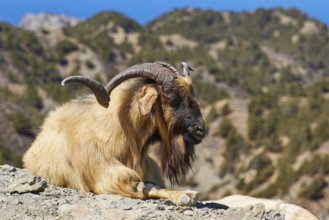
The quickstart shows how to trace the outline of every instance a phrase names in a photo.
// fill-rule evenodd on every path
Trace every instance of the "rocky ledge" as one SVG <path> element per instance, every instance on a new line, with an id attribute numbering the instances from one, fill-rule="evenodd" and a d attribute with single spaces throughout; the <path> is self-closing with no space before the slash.
<path id="1" fill-rule="evenodd" d="M 95 195 L 91 193 L 85 193 L 70 189 L 53 186 L 42 179 L 29 174 L 26 170 L 17 168 L 7 165 L 2 165 L 0 168 L 0 207 L 1 219 L 217 219 L 234 220 L 238 219 L 243 220 L 283 220 L 285 216 L 275 210 L 266 211 L 263 204 L 261 203 L 240 208 L 230 207 L 221 204 L 209 202 L 199 202 L 193 207 L 185 207 L 177 206 L 166 200 L 145 200 L 133 199 L 116 195 Z"/>

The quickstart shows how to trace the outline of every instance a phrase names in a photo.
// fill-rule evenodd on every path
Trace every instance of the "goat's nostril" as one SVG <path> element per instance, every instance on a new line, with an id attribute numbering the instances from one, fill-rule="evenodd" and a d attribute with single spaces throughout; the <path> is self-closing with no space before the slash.
<path id="1" fill-rule="evenodd" d="M 200 140 L 204 138 L 205 136 L 205 131 L 204 127 L 198 125 L 194 125 L 188 128 L 189 133 L 197 139 Z"/>
<path id="2" fill-rule="evenodd" d="M 200 137 L 204 137 L 205 134 L 204 129 L 203 129 L 199 127 L 196 129 L 196 134 Z"/>

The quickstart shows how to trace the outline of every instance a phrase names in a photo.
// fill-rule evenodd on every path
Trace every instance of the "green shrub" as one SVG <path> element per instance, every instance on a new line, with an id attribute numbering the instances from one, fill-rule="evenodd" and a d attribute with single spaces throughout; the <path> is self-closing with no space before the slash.
<path id="1" fill-rule="evenodd" d="M 76 51 L 80 48 L 79 47 L 70 41 L 66 40 L 62 40 L 64 41 L 60 41 L 55 47 L 56 52 L 61 56 L 63 56 L 75 51 Z"/>
<path id="2" fill-rule="evenodd" d="M 12 119 L 13 125 L 16 131 L 20 134 L 29 134 L 31 133 L 32 125 L 30 120 L 25 114 L 21 112 L 18 112 L 14 114 L 11 119 Z"/>
<path id="3" fill-rule="evenodd" d="M 226 104 L 222 107 L 221 112 L 221 114 L 224 116 L 226 116 L 231 113 L 232 110 L 231 109 L 229 105 L 230 104 Z"/>
<path id="4" fill-rule="evenodd" d="M 321 175 L 315 179 L 314 179 L 312 183 L 306 187 L 299 193 L 299 197 L 304 198 L 306 198 L 312 200 L 318 200 L 324 197 L 324 190 L 327 186 L 328 185 L 326 181 L 324 180 L 324 176 Z"/>
<path id="5" fill-rule="evenodd" d="M 8 79 L 11 81 L 9 82 L 15 83 L 19 83 L 20 82 L 18 78 L 15 74 L 10 71 L 9 73 L 8 71 Z"/>
<path id="6" fill-rule="evenodd" d="M 22 167 L 22 155 L 19 153 L 13 151 L 0 145 L 0 164 L 9 164 L 13 166 L 20 167 Z"/>
<path id="7" fill-rule="evenodd" d="M 254 187 L 260 184 L 265 182 L 272 176 L 274 172 L 274 168 L 271 161 L 267 156 L 263 155 L 259 155 L 251 162 L 250 167 L 252 167 L 258 171 L 258 172 L 254 180 L 250 184 L 254 186 Z"/>
<path id="8" fill-rule="evenodd" d="M 86 60 L 85 63 L 86 67 L 90 69 L 94 69 L 95 67 L 94 63 L 90 60 Z"/>
<path id="9" fill-rule="evenodd" d="M 214 106 L 212 106 L 206 118 L 205 119 L 205 124 L 208 125 L 217 117 L 218 117 L 218 115 Z"/>
<path id="10" fill-rule="evenodd" d="M 275 170 L 275 169 L 271 161 L 266 154 L 263 153 L 258 155 L 251 161 L 247 170 L 253 169 L 257 171 L 257 175 L 255 177 L 250 183 L 246 184 L 244 182 L 241 178 L 240 181 L 239 180 L 237 187 L 245 193 L 247 193 L 251 190 L 258 187 L 261 184 L 267 181 L 273 174 Z"/>
<path id="11" fill-rule="evenodd" d="M 27 90 L 23 97 L 23 100 L 29 105 L 34 107 L 38 109 L 42 109 L 43 107 L 43 103 L 41 98 L 39 97 L 36 86 L 33 84 L 31 84 L 27 86 Z"/>
<path id="12" fill-rule="evenodd" d="M 199 101 L 203 105 L 207 105 L 212 104 L 220 100 L 228 97 L 227 93 L 224 89 L 220 89 L 218 88 L 212 83 L 204 81 L 201 79 L 200 75 L 197 74 L 192 77 L 193 85 L 197 97 Z"/>
<path id="13" fill-rule="evenodd" d="M 317 155 L 310 161 L 305 162 L 300 168 L 298 171 L 298 174 L 299 176 L 307 174 L 306 175 L 314 176 L 319 174 L 320 175 L 329 175 L 329 156 L 323 156 Z"/>
<path id="14" fill-rule="evenodd" d="M 224 119 L 221 123 L 219 127 L 219 134 L 222 138 L 226 138 L 229 134 L 235 132 L 235 129 L 231 123 L 229 119 Z"/>
<path id="15" fill-rule="evenodd" d="M 229 172 L 234 173 L 235 171 L 235 161 L 238 160 L 239 156 L 244 153 L 247 153 L 250 149 L 251 147 L 236 130 L 235 128 L 227 118 L 225 118 L 220 125 L 219 130 L 219 135 L 223 138 L 225 138 L 225 147 L 226 145 L 225 151 L 223 155 L 225 159 L 225 161 L 222 165 L 219 176 L 223 176 Z"/>

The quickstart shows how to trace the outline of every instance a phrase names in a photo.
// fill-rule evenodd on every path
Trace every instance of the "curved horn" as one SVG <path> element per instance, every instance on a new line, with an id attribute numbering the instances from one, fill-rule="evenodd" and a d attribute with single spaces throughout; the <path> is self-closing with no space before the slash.
<path id="1" fill-rule="evenodd" d="M 163 85 L 169 82 L 173 81 L 174 78 L 179 74 L 178 70 L 169 64 L 161 62 L 158 62 L 154 63 L 146 63 L 138 65 L 135 65 L 121 72 L 114 77 L 109 82 L 105 87 L 106 90 L 108 95 L 110 95 L 113 89 L 126 80 L 129 79 L 137 77 L 145 77 L 152 80 L 161 85 Z"/>
<path id="2" fill-rule="evenodd" d="M 106 108 L 109 106 L 110 98 L 109 98 L 112 91 L 116 87 L 126 80 L 137 77 L 145 77 L 152 80 L 161 85 L 164 85 L 169 82 L 173 81 L 174 77 L 179 76 L 178 70 L 169 64 L 162 62 L 157 62 L 155 63 L 146 63 L 138 65 L 135 65 L 119 73 L 110 80 L 105 87 L 100 83 L 94 80 L 81 76 L 71 76 L 64 79 L 61 84 L 64 86 L 67 83 L 73 82 L 82 84 L 89 88 L 94 94 L 99 104 Z"/>
<path id="3" fill-rule="evenodd" d="M 81 76 L 72 76 L 65 78 L 61 83 L 62 87 L 63 86 L 67 83 L 71 83 L 73 82 L 82 84 L 89 88 L 94 94 L 97 100 L 100 105 L 106 108 L 109 106 L 109 100 L 110 102 L 109 96 L 107 92 L 102 84 L 94 80 Z"/>

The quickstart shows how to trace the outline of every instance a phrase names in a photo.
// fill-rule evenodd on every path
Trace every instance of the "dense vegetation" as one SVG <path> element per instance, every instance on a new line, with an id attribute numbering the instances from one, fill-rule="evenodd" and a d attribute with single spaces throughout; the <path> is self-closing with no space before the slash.
<path id="1" fill-rule="evenodd" d="M 131 46 L 125 41 L 120 45 L 116 45 L 113 40 L 110 33 L 117 33 L 119 28 L 123 29 L 125 33 L 129 33 L 139 31 L 141 28 L 139 24 L 132 20 L 127 18 L 122 15 L 118 13 L 113 12 L 109 13 L 107 12 L 103 12 L 98 14 L 92 18 L 86 21 L 79 24 L 72 28 L 65 28 L 64 31 L 66 35 L 74 37 L 79 39 L 80 41 L 88 46 L 100 55 L 104 60 L 106 62 L 112 63 L 116 61 L 116 56 L 125 56 L 121 52 L 132 52 Z M 116 49 L 119 54 L 114 53 Z"/>

